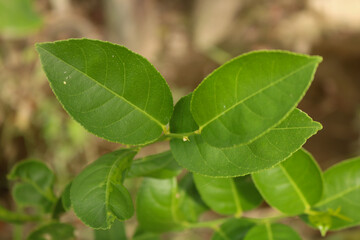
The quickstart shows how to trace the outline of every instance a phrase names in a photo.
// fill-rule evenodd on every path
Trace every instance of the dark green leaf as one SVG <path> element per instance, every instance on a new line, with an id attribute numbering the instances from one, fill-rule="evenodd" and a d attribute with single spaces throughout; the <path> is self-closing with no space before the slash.
<path id="1" fill-rule="evenodd" d="M 270 224 L 269 223 L 262 225 L 258 225 L 249 230 L 249 231 L 244 239 L 245 240 L 301 240 L 301 238 L 293 229 L 288 226 L 281 224 Z"/>
<path id="2" fill-rule="evenodd" d="M 171 151 L 167 151 L 162 153 L 148 156 L 137 160 L 133 161 L 132 165 L 127 175 L 128 178 L 135 177 L 149 177 L 162 179 L 165 178 L 171 178 L 178 175 L 182 169 L 177 163 L 172 155 Z"/>
<path id="3" fill-rule="evenodd" d="M 107 230 L 94 230 L 94 234 L 95 238 L 94 240 L 125 240 L 127 239 L 125 229 L 124 223 L 119 221 L 115 221 L 111 228 Z"/>
<path id="4" fill-rule="evenodd" d="M 31 0 L 0 0 L 0 34 L 9 37 L 23 37 L 34 32 L 40 28 L 42 24 L 42 20 L 40 16 L 34 11 Z"/>
<path id="5" fill-rule="evenodd" d="M 21 182 L 16 183 L 13 189 L 13 196 L 15 201 L 19 204 L 23 206 L 38 206 L 42 208 L 47 212 L 49 212 L 55 203 L 56 199 L 52 190 L 55 176 L 51 170 L 42 162 L 35 160 L 27 160 L 19 163 L 15 165 L 8 176 L 8 179 L 13 180 L 17 180 Z"/>
<path id="6" fill-rule="evenodd" d="M 69 114 L 89 131 L 108 140 L 133 145 L 144 144 L 154 141 L 160 136 L 171 116 L 173 108 L 171 92 L 166 82 L 159 73 L 146 59 L 124 47 L 106 42 L 86 39 L 72 39 L 70 40 L 38 44 L 37 49 L 40 55 L 41 61 L 52 88 L 61 103 Z"/>
<path id="7" fill-rule="evenodd" d="M 28 236 L 27 240 L 75 240 L 74 234 L 74 230 L 73 226 L 67 224 L 61 223 L 54 223 L 56 222 L 48 224 L 42 226 L 34 231 Z"/>
<path id="8" fill-rule="evenodd" d="M 132 200 L 128 190 L 124 187 L 122 183 L 127 170 L 130 166 L 132 160 L 136 153 L 135 151 L 129 150 L 119 150 L 114 152 L 104 155 L 88 166 L 73 180 L 70 193 L 71 201 L 75 214 L 87 225 L 93 228 L 100 229 L 108 229 L 116 218 L 120 220 L 124 220 L 129 218 L 133 215 L 134 211 Z"/>
<path id="9" fill-rule="evenodd" d="M 199 173 L 203 175 L 221 177 L 233 177 L 247 174 L 271 167 L 287 158 L 304 144 L 306 140 L 318 131 L 322 127 L 319 123 L 312 121 L 310 117 L 296 108 L 285 120 L 262 137 L 258 139 L 250 144 L 237 147 L 222 149 L 211 146 L 204 141 L 201 135 L 197 135 L 189 136 L 189 141 L 184 141 L 181 139 L 172 139 L 170 144 L 173 155 L 180 165 L 193 172 Z M 193 119 L 190 112 L 190 106 L 191 94 L 180 100 L 176 105 L 173 116 L 170 123 L 170 130 L 174 133 L 183 133 L 184 135 L 197 129 L 196 124 Z"/>
<path id="10" fill-rule="evenodd" d="M 303 150 L 299 150 L 285 161 L 274 167 L 257 173 L 252 174 L 256 186 L 264 198 L 270 205 L 287 214 L 296 215 L 308 211 L 313 205 L 319 201 L 322 195 L 323 185 L 322 173 L 317 164 L 309 153 Z"/>
<path id="11" fill-rule="evenodd" d="M 160 179 L 145 178 L 139 190 L 137 197 L 137 218 L 143 230 L 153 232 L 164 232 L 182 228 L 192 221 L 196 221 L 199 214 L 203 212 L 206 208 L 202 202 L 201 202 L 196 194 L 193 194 L 194 189 L 192 184 L 188 182 L 190 178 L 186 177 L 178 186 L 175 178 L 158 180 Z"/>
<path id="12" fill-rule="evenodd" d="M 360 224 L 360 173 L 360 158 L 359 157 L 339 163 L 324 172 L 324 193 L 320 202 L 316 203 L 316 208 L 322 211 L 327 212 L 332 216 L 330 230 L 336 230 L 357 225 Z"/>
<path id="13" fill-rule="evenodd" d="M 255 51 L 238 57 L 221 66 L 206 78 L 193 93 L 191 103 L 191 112 L 205 141 L 216 147 L 231 147 L 243 144 L 248 144 L 263 135 L 287 117 L 304 95 L 311 83 L 317 66 L 322 59 L 317 56 L 310 56 L 281 51 Z"/>
<path id="14" fill-rule="evenodd" d="M 72 182 L 71 182 L 67 184 L 61 196 L 62 203 L 63 207 L 66 211 L 70 210 L 72 204 L 71 203 L 70 193 Z"/>
<path id="15" fill-rule="evenodd" d="M 221 225 L 219 229 L 215 232 L 211 239 L 212 240 L 243 240 L 247 233 L 255 224 L 252 222 L 248 220 L 244 219 L 239 219 L 235 218 L 227 221 Z"/>
<path id="16" fill-rule="evenodd" d="M 225 214 L 232 215 L 241 216 L 243 211 L 250 210 L 257 207 L 262 201 L 262 199 L 251 180 L 250 176 L 239 177 L 235 178 L 213 178 L 200 175 L 194 174 L 194 178 L 196 185 L 201 197 L 208 206 L 213 210 L 221 214 Z"/>

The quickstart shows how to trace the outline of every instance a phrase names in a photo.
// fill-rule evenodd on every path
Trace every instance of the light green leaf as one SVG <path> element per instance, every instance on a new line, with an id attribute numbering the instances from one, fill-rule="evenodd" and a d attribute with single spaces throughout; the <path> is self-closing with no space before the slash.
<path id="1" fill-rule="evenodd" d="M 13 195 L 14 199 L 19 205 L 24 206 L 37 206 L 43 208 L 45 212 L 49 212 L 54 205 L 56 201 L 53 191 L 53 185 L 55 177 L 53 173 L 44 163 L 37 160 L 33 160 L 29 159 L 21 162 L 15 165 L 9 174 L 8 177 L 9 180 L 18 180 L 20 183 L 16 183 L 13 189 Z"/>
<path id="2" fill-rule="evenodd" d="M 125 240 L 127 239 L 125 229 L 124 223 L 119 221 L 115 221 L 111 228 L 107 230 L 94 230 L 94 240 Z"/>
<path id="3" fill-rule="evenodd" d="M 329 213 L 332 217 L 330 230 L 337 230 L 348 227 L 354 226 L 360 224 L 360 158 L 358 157 L 337 164 L 325 171 L 324 176 L 324 193 L 321 200 L 314 206 L 319 210 Z"/>
<path id="4" fill-rule="evenodd" d="M 208 206 L 213 210 L 218 213 L 223 214 L 241 216 L 244 211 L 250 210 L 259 206 L 262 201 L 261 197 L 251 180 L 250 176 L 239 177 L 235 178 L 213 178 L 200 175 L 194 174 L 194 178 L 196 186 L 199 192 L 201 197 Z"/>
<path id="5" fill-rule="evenodd" d="M 215 232 L 211 239 L 212 240 L 243 240 L 247 233 L 255 224 L 249 220 L 243 219 L 234 218 L 227 221 L 221 225 L 219 229 Z"/>
<path id="6" fill-rule="evenodd" d="M 258 225 L 249 230 L 249 231 L 244 239 L 245 240 L 301 240 L 301 238 L 293 229 L 288 226 L 281 224 L 270 224 L 269 223 L 262 225 Z"/>
<path id="7" fill-rule="evenodd" d="M 253 173 L 252 176 L 256 186 L 264 198 L 271 206 L 276 208 L 282 212 L 287 214 L 296 215 L 308 211 L 316 203 L 320 200 L 323 190 L 323 183 L 321 170 L 310 154 L 303 150 L 299 150 L 286 160 L 273 168 L 262 171 L 257 173 Z"/>
<path id="8" fill-rule="evenodd" d="M 159 234 L 154 233 L 145 231 L 139 227 L 138 227 L 135 232 L 133 236 L 132 240 L 160 240 Z"/>
<path id="9" fill-rule="evenodd" d="M 19 213 L 9 211 L 0 205 L 0 220 L 6 222 L 19 224 L 33 221 L 37 221 L 41 219 L 37 216 L 33 216 Z"/>
<path id="10" fill-rule="evenodd" d="M 96 40 L 82 39 L 73 39 L 69 40 L 37 44 L 37 49 L 39 53 L 44 70 L 57 97 L 69 114 L 89 131 L 96 135 L 111 141 L 134 145 L 150 143 L 160 136 L 171 116 L 173 108 L 172 97 L 169 87 L 161 75 L 146 59 L 122 46 Z"/>
<path id="11" fill-rule="evenodd" d="M 301 147 L 306 141 L 310 137 L 322 128 L 321 124 L 312 121 L 310 117 L 296 108 L 285 120 L 262 137 L 247 145 L 230 148 L 217 148 L 208 144 L 203 140 L 202 135 L 193 135 L 188 137 L 189 141 L 184 141 L 181 139 L 172 139 L 170 143 L 171 149 L 174 156 L 178 163 L 189 170 L 203 175 L 219 177 L 233 177 L 247 174 L 271 167 L 284 160 Z M 190 111 L 190 106 L 191 94 L 179 100 L 175 107 L 174 113 L 170 123 L 170 132 L 186 135 L 198 128 L 192 117 Z"/>
<path id="12" fill-rule="evenodd" d="M 34 11 L 33 5 L 31 0 L 0 0 L 0 34 L 6 37 L 24 37 L 36 31 L 40 28 L 42 24 L 42 20 L 40 16 Z"/>
<path id="13" fill-rule="evenodd" d="M 180 229 L 192 221 L 196 221 L 200 213 L 207 209 L 206 208 L 197 195 L 189 195 L 193 190 L 192 184 L 189 184 L 189 180 L 187 176 L 185 179 L 180 182 L 179 187 L 175 178 L 169 179 L 160 179 L 145 178 L 139 190 L 137 197 L 137 218 L 141 227 L 144 231 L 157 232 L 165 232 Z"/>
<path id="14" fill-rule="evenodd" d="M 108 229 L 116 218 L 120 220 L 124 220 L 129 218 L 133 215 L 134 211 L 132 200 L 128 190 L 124 187 L 122 183 L 127 170 L 130 166 L 132 160 L 136 153 L 135 151 L 129 150 L 119 150 L 102 156 L 94 162 L 86 167 L 73 181 L 70 193 L 71 202 L 75 213 L 86 225 L 96 229 Z"/>
<path id="15" fill-rule="evenodd" d="M 58 223 L 54 222 L 54 223 L 47 224 L 40 227 L 34 231 L 28 236 L 27 240 L 75 240 L 74 231 L 74 230 L 73 226 L 69 225 L 70 224 Z"/>
<path id="16" fill-rule="evenodd" d="M 171 178 L 178 175 L 182 169 L 177 163 L 172 155 L 171 151 L 167 151 L 162 153 L 148 156 L 137 160 L 133 161 L 132 165 L 127 175 L 128 178 L 135 177 L 149 177 L 162 179 L 165 178 Z"/>
<path id="17" fill-rule="evenodd" d="M 263 135 L 287 117 L 304 95 L 311 83 L 317 66 L 322 61 L 321 57 L 296 54 L 284 51 L 255 51 L 238 57 L 221 66 L 206 78 L 194 91 L 191 102 L 191 112 L 205 141 L 216 147 L 231 147 L 249 143 Z"/>

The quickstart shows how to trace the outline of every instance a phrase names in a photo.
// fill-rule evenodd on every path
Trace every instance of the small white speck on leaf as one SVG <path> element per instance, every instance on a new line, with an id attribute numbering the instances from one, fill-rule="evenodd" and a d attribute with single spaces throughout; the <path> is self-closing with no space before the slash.
<path id="1" fill-rule="evenodd" d="M 112 55 L 112 58 L 114 58 L 114 55 Z"/>
<path id="2" fill-rule="evenodd" d="M 65 81 L 62 83 L 65 85 L 68 83 Z"/>
<path id="3" fill-rule="evenodd" d="M 189 136 L 184 136 L 183 139 L 184 142 L 189 141 L 190 141 L 188 137 Z"/>
<path id="4" fill-rule="evenodd" d="M 64 75 L 65 74 L 68 72 L 64 71 Z"/>

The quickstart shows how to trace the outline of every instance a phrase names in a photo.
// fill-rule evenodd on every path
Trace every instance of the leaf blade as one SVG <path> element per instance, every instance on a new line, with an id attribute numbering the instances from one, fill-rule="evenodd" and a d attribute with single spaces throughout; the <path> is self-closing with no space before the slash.
<path id="1" fill-rule="evenodd" d="M 172 111 L 172 97 L 168 86 L 163 78 L 147 60 L 123 47 L 105 42 L 86 39 L 71 39 L 71 40 L 37 44 L 37 50 L 40 55 L 41 61 L 53 91 L 67 112 L 90 132 L 111 141 L 134 145 L 145 144 L 157 140 L 170 118 Z M 55 65 L 57 70 L 53 69 Z"/>
<path id="2" fill-rule="evenodd" d="M 321 57 L 311 57 L 283 51 L 255 51 L 238 57 L 223 65 L 207 77 L 194 91 L 191 102 L 191 112 L 205 140 L 211 145 L 218 147 L 231 147 L 250 143 L 261 136 L 284 119 L 296 106 L 311 83 L 317 64 L 321 61 Z"/>

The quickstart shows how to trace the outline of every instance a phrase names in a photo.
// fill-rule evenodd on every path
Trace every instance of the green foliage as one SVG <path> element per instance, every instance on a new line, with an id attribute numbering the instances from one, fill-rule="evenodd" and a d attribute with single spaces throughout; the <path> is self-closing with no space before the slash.
<path id="1" fill-rule="evenodd" d="M 84 39 L 72 39 L 72 40 L 38 44 L 37 47 L 44 70 L 57 97 L 69 114 L 89 131 L 94 134 L 111 141 L 134 145 L 150 143 L 159 138 L 171 116 L 173 108 L 172 95 L 166 82 L 153 66 L 144 58 L 123 47 L 106 42 Z"/>
<path id="2" fill-rule="evenodd" d="M 0 0 L 0 34 L 6 37 L 13 37 L 11 38 L 23 37 L 36 31 L 42 26 L 42 20 L 40 16 L 34 11 L 32 4 L 32 0 Z"/>
<path id="3" fill-rule="evenodd" d="M 133 199 L 124 185 L 126 178 L 144 177 L 136 196 L 136 215 L 138 226 L 131 239 L 138 240 L 159 240 L 162 233 L 197 228 L 209 228 L 214 230 L 213 240 L 229 239 L 240 240 L 299 240 L 299 235 L 288 226 L 276 222 L 285 218 L 299 216 L 311 226 L 319 229 L 323 235 L 329 230 L 337 230 L 360 224 L 359 211 L 360 193 L 359 189 L 360 159 L 356 158 L 339 164 L 322 173 L 315 161 L 302 147 L 309 138 L 322 128 L 321 124 L 312 120 L 307 114 L 296 108 L 309 86 L 321 58 L 282 51 L 255 51 L 238 57 L 220 67 L 211 74 L 190 94 L 180 99 L 173 109 L 172 95 L 166 82 L 156 69 L 145 59 L 122 46 L 100 41 L 84 39 L 73 39 L 51 43 L 40 43 L 37 47 L 43 67 L 54 93 L 69 115 L 90 132 L 107 140 L 127 144 L 126 148 L 105 154 L 90 164 L 64 188 L 59 197 L 53 193 L 54 175 L 46 165 L 38 161 L 25 161 L 16 165 L 9 175 L 9 179 L 18 180 L 13 186 L 13 195 L 16 202 L 21 208 L 17 213 L 0 207 L 0 219 L 14 223 L 23 223 L 29 221 L 40 221 L 41 226 L 31 234 L 29 238 L 44 236 L 60 239 L 73 238 L 73 228 L 59 221 L 61 215 L 72 209 L 83 223 L 94 228 L 95 239 L 126 239 L 124 221 L 134 215 Z M 272 207 L 282 211 L 281 215 L 257 218 L 244 217 L 243 212 L 257 208 L 264 199 Z M 140 149 L 153 143 L 170 140 L 170 150 L 160 153 L 133 160 Z M 33 206 L 44 209 L 28 216 L 22 208 Z M 205 211 L 213 211 L 226 217 L 210 214 L 215 218 L 204 222 L 208 217 L 202 216 Z"/>
<path id="4" fill-rule="evenodd" d="M 252 174 L 252 176 L 257 187 L 266 200 L 272 207 L 276 208 L 282 212 L 287 214 L 294 215 L 309 211 L 313 205 L 319 201 L 322 195 L 323 187 L 322 173 L 314 160 L 310 154 L 303 150 L 299 150 L 286 160 L 273 168 Z"/>
<path id="5" fill-rule="evenodd" d="M 301 240 L 300 236 L 291 228 L 285 225 L 281 224 L 274 224 L 264 223 L 266 224 L 258 225 L 256 226 L 249 230 L 249 231 L 244 239 L 245 240 L 290 240 L 288 239 L 295 240 Z"/>
<path id="6" fill-rule="evenodd" d="M 74 232 L 74 227 L 68 224 L 54 222 L 54 223 L 47 224 L 40 227 L 34 231 L 28 236 L 27 240 L 73 240 L 75 239 Z"/>
<path id="7" fill-rule="evenodd" d="M 91 227 L 97 229 L 106 229 L 110 228 L 115 219 L 123 220 L 128 219 L 133 215 L 134 211 L 132 200 L 128 191 L 122 184 L 127 170 L 130 168 L 131 162 L 137 151 L 127 150 L 119 150 L 114 152 L 104 155 L 88 166 L 75 178 L 71 186 L 70 197 L 75 214 L 86 224 Z"/>

